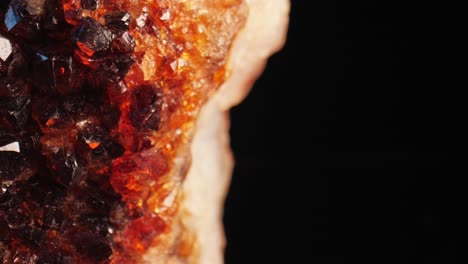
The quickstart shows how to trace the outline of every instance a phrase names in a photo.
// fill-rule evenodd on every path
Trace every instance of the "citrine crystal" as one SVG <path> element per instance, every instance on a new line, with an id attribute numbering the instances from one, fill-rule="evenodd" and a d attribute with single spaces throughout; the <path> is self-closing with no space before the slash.
<path id="1" fill-rule="evenodd" d="M 0 263 L 138 263 L 149 248 L 165 247 L 159 251 L 172 255 L 182 262 L 188 262 L 190 243 L 184 239 L 189 231 L 177 220 L 185 171 L 174 162 L 175 157 L 187 155 L 185 146 L 190 140 L 194 121 L 201 106 L 212 92 L 224 82 L 226 60 L 232 40 L 244 23 L 246 12 L 244 0 L 2 0 L 0 4 Z M 179 254 L 178 248 L 184 248 L 184 254 Z"/>

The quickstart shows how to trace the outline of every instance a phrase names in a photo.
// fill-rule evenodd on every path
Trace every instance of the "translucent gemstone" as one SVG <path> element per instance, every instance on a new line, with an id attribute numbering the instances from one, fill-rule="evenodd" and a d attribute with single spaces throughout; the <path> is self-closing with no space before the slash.
<path id="1" fill-rule="evenodd" d="M 115 50 L 116 50 L 123 53 L 128 53 L 133 51 L 135 46 L 135 42 L 133 37 L 126 31 L 116 36 L 115 36 L 112 43 Z"/>
<path id="2" fill-rule="evenodd" d="M 165 229 L 165 222 L 159 217 L 155 214 L 151 214 L 146 216 L 139 218 L 131 222 L 127 227 L 122 236 L 122 243 L 127 247 L 132 249 L 137 252 L 144 252 L 151 244 L 154 238 Z"/>
<path id="3" fill-rule="evenodd" d="M 116 54 L 112 57 L 106 56 L 107 57 L 102 57 L 91 62 L 91 67 L 95 69 L 97 74 L 99 75 L 98 77 L 100 80 L 117 81 L 121 80 L 128 72 L 134 61 L 129 54 Z"/>
<path id="4" fill-rule="evenodd" d="M 45 93 L 58 94 L 66 95 L 67 94 L 79 92 L 81 89 L 84 81 L 82 78 L 85 70 L 75 62 L 75 59 L 71 56 L 54 56 L 48 57 L 44 55 L 38 56 L 39 60 L 32 66 L 36 68 L 33 73 L 33 80 L 38 87 Z"/>
<path id="5" fill-rule="evenodd" d="M 242 0 L 220 0 L 218 4 L 206 4 L 211 1 L 195 0 L 189 5 L 177 0 L 152 1 L 134 0 L 2 0 L 0 4 L 0 263 L 40 263 L 61 264 L 138 263 L 148 248 L 154 246 L 163 254 L 172 254 L 183 262 L 188 262 L 185 256 L 177 256 L 180 237 L 170 229 L 186 231 L 177 220 L 179 198 L 170 187 L 181 183 L 184 175 L 179 173 L 172 175 L 170 171 L 178 171 L 173 162 L 186 142 L 196 116 L 202 104 L 224 80 L 225 59 L 234 36 L 242 26 L 246 11 Z M 231 18 L 228 26 L 225 16 Z"/>
<path id="6" fill-rule="evenodd" d="M 130 14 L 126 12 L 118 11 L 119 12 L 115 12 L 105 15 L 105 22 L 107 27 L 112 30 L 116 32 L 120 32 L 125 31 L 129 29 L 130 21 L 131 21 L 130 17 Z"/>
<path id="7" fill-rule="evenodd" d="M 159 101 L 156 87 L 149 85 L 143 85 L 132 90 L 132 94 L 131 98 L 132 102 L 132 108 L 130 112 L 130 118 L 132 123 L 134 127 L 140 130 L 153 130 L 158 129 L 159 124 L 160 120 L 160 109 L 161 105 Z"/>
<path id="8" fill-rule="evenodd" d="M 11 0 L 7 10 L 4 16 L 4 22 L 6 29 L 12 33 L 12 34 L 24 39 L 31 41 L 40 39 L 40 35 L 42 30 L 42 24 L 40 21 L 44 14 L 44 0 Z"/>
<path id="9" fill-rule="evenodd" d="M 68 24 L 65 19 L 64 12 L 62 4 L 58 3 L 62 0 L 47 0 L 45 4 L 46 12 L 45 16 L 42 21 L 43 21 L 43 27 L 46 32 L 47 36 L 56 41 L 58 40 L 62 41 L 67 42 L 69 41 L 70 33 L 71 28 L 72 30 L 72 25 Z M 65 43 L 59 43 L 63 45 Z"/>
<path id="10" fill-rule="evenodd" d="M 86 16 L 81 22 L 77 28 L 75 32 L 75 38 L 77 45 L 83 53 L 91 57 L 95 52 L 107 50 L 110 46 L 112 39 L 112 35 L 110 31 L 95 20 Z"/>
<path id="11" fill-rule="evenodd" d="M 51 173 L 56 181 L 60 184 L 64 185 L 68 185 L 74 182 L 79 182 L 82 175 L 80 174 L 81 170 L 77 161 L 75 154 L 72 150 L 68 149 L 61 148 L 57 150 L 49 149 L 48 148 L 44 154 L 47 158 L 47 165 Z M 54 152 L 56 153 L 49 153 Z"/>
<path id="12" fill-rule="evenodd" d="M 27 110 L 29 109 L 31 102 L 30 94 L 29 85 L 22 80 L 18 80 L 17 82 L 12 82 L 5 77 L 2 81 L 0 78 L 0 125 L 3 125 L 3 129 L 11 131 L 17 131 L 18 127 L 26 124 L 29 120 L 29 115 Z M 10 64 L 10 67 L 14 67 L 14 64 Z"/>

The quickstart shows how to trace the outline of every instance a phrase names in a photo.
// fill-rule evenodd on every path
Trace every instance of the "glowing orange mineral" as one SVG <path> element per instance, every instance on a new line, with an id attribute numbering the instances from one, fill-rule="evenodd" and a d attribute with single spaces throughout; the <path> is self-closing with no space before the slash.
<path id="1" fill-rule="evenodd" d="M 247 11 L 243 0 L 1 0 L 0 5 L 0 263 L 137 263 L 150 247 L 174 255 L 182 262 L 189 261 L 189 252 L 195 248 L 193 236 L 177 219 L 181 197 L 180 188 L 186 172 L 173 161 L 182 152 L 181 147 L 190 140 L 193 124 L 201 105 L 223 83 L 226 74 L 225 67 L 228 51 L 234 36 L 243 25 Z"/>

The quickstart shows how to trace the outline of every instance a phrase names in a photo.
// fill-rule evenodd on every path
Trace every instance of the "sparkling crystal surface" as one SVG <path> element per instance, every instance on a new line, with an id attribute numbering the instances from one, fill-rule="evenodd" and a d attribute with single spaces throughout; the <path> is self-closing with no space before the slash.
<path id="1" fill-rule="evenodd" d="M 185 171 L 175 163 L 175 157 L 186 155 L 184 146 L 190 141 L 194 123 L 200 107 L 224 80 L 226 75 L 225 65 L 231 41 L 244 23 L 246 12 L 245 3 L 241 0 L 6 0 L 0 2 L 0 263 L 138 263 L 150 246 L 183 262 L 189 262 L 187 251 L 196 246 L 184 239 L 189 231 L 179 221 L 181 192 Z M 181 247 L 185 253 L 179 255 Z"/>

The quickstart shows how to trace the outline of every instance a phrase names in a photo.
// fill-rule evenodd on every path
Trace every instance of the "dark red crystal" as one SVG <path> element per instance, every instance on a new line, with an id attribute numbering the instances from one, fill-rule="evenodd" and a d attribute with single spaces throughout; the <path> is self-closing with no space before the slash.
<path id="1" fill-rule="evenodd" d="M 192 242 L 184 241 L 184 237 L 190 237 L 177 216 L 184 174 L 175 161 L 181 147 L 189 142 L 194 120 L 203 102 L 224 81 L 226 56 L 233 37 L 243 24 L 245 12 L 242 0 L 198 1 L 196 8 L 182 1 L 78 0 L 1 0 L 0 5 L 0 263 L 53 264 L 138 263 L 149 248 L 160 246 L 161 261 L 167 258 L 163 254 L 186 261 Z M 176 256 L 180 245 L 187 249 L 183 255 Z"/>
<path id="2" fill-rule="evenodd" d="M 111 31 L 117 26 L 131 43 L 127 29 L 115 22 L 110 26 L 103 25 L 91 18 L 82 18 L 77 25 L 70 25 L 64 21 L 62 1 L 20 0 L 2 1 L 0 8 L 0 37 L 8 44 L 6 52 L 0 60 L 0 263 L 106 263 L 113 252 L 113 238 L 109 230 L 115 227 L 108 221 L 112 209 L 121 203 L 120 198 L 109 183 L 111 161 L 125 153 L 112 131 L 118 124 L 120 111 L 110 104 L 110 99 L 105 92 L 107 81 L 122 78 L 127 72 L 133 61 L 127 53 L 132 51 L 132 45 L 127 45 L 121 40 L 115 54 L 111 49 L 114 37 Z M 82 1 L 83 9 L 95 10 L 97 6 L 97 1 Z M 96 71 L 96 76 L 90 73 Z"/>

